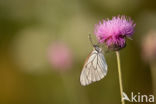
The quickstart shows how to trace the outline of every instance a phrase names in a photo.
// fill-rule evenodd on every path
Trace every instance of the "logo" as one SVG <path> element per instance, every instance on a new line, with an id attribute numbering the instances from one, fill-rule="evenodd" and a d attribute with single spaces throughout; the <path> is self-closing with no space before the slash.
<path id="1" fill-rule="evenodd" d="M 122 100 L 128 101 L 131 102 L 148 102 L 146 103 L 154 102 L 154 95 L 143 95 L 139 92 L 136 94 L 135 95 L 132 91 L 131 94 L 128 98 L 128 95 L 124 92 L 123 91 L 123 96 Z"/>

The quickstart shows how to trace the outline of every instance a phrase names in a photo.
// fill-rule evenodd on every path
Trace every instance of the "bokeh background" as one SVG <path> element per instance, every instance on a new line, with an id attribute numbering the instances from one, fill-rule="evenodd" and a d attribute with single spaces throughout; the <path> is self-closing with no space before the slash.
<path id="1" fill-rule="evenodd" d="M 95 24 L 104 18 L 112 18 L 112 16 L 121 15 L 123 14 L 131 17 L 136 24 L 135 32 L 132 40 L 127 40 L 127 47 L 120 51 L 122 72 L 124 91 L 130 96 L 131 92 L 149 95 L 154 94 L 156 79 L 156 71 L 154 69 L 155 62 L 148 62 L 144 60 L 144 54 L 142 54 L 142 39 L 151 31 L 156 30 L 156 0 L 0 0 L 0 104 L 120 104 L 120 95 L 116 59 L 115 52 L 110 52 L 105 54 L 106 59 L 108 66 L 108 73 L 106 77 L 100 81 L 85 87 L 80 85 L 79 78 L 85 59 L 92 49 L 88 39 L 88 34 L 92 34 L 95 44 L 94 28 Z M 57 63 L 57 59 L 53 61 L 52 53 L 62 61 Z M 57 44 L 62 44 L 57 47 L 64 47 L 64 48 L 56 50 Z M 54 49 L 52 48 L 56 45 Z M 60 55 L 59 56 L 57 50 Z M 129 102 L 125 103 L 129 104 Z"/>

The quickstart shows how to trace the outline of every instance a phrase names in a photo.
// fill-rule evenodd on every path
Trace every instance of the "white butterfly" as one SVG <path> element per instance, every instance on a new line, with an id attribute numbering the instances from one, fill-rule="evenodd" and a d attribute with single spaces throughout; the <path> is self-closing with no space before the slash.
<path id="1" fill-rule="evenodd" d="M 107 72 L 107 66 L 104 56 L 102 52 L 102 48 L 101 48 L 97 45 L 93 45 L 92 43 L 93 47 L 93 50 L 86 60 L 81 73 L 80 78 L 81 85 L 85 86 L 91 84 L 93 82 L 99 81 L 100 80 L 106 76 Z M 92 44 L 91 37 L 90 39 L 90 40 Z"/>

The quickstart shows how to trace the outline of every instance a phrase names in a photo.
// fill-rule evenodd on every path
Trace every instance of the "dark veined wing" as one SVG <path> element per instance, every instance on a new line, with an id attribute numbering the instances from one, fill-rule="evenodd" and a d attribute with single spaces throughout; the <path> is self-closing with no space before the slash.
<path id="1" fill-rule="evenodd" d="M 106 77 L 107 71 L 107 64 L 105 60 L 104 55 L 100 52 L 95 51 L 97 50 L 93 50 L 88 59 L 85 63 L 81 73 L 80 78 L 81 85 L 85 86 L 91 84 L 93 82 L 99 81 L 100 79 L 104 78 L 105 75 Z"/>

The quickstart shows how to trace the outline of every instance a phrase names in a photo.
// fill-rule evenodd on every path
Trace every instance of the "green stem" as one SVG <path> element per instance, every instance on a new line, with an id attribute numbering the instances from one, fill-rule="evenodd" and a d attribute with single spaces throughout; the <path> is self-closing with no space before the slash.
<path id="1" fill-rule="evenodd" d="M 117 61 L 118 68 L 119 82 L 120 88 L 121 102 L 122 104 L 126 104 L 125 103 L 123 99 L 123 89 L 122 80 L 121 67 L 120 59 L 120 55 L 118 51 L 116 51 Z"/>

